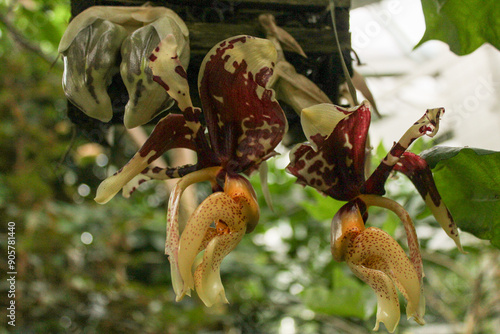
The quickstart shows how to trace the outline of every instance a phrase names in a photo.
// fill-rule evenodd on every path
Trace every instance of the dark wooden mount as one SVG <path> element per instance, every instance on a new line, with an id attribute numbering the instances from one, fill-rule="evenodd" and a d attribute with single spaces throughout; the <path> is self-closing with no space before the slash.
<path id="1" fill-rule="evenodd" d="M 340 64 L 340 57 L 336 45 L 330 13 L 328 12 L 329 0 L 227 0 L 223 1 L 215 0 L 122 1 L 105 0 L 71 0 L 71 13 L 73 17 L 90 6 L 140 6 L 148 3 L 154 6 L 165 6 L 175 11 L 187 24 L 190 34 L 191 57 L 188 74 L 194 104 L 200 106 L 197 96 L 197 77 L 199 67 L 206 53 L 221 40 L 241 34 L 259 37 L 266 37 L 258 22 L 258 15 L 268 13 L 275 15 L 277 24 L 289 32 L 297 41 L 308 56 L 307 59 L 292 53 L 285 53 L 287 60 L 295 66 L 298 72 L 305 75 L 314 82 L 337 104 L 339 97 L 339 85 L 345 80 Z M 351 40 L 349 30 L 349 16 L 350 0 L 336 0 L 335 5 L 336 26 L 342 51 L 349 70 L 352 71 L 351 58 Z M 108 90 L 113 102 L 114 116 L 110 124 L 119 124 L 123 122 L 123 110 L 129 96 L 120 78 L 117 74 Z M 98 128 L 105 130 L 109 125 L 88 117 L 70 103 L 68 103 L 68 116 L 84 133 L 91 129 L 95 135 Z M 291 142 L 301 141 L 301 130 L 297 115 L 286 106 L 282 105 L 289 118 Z M 95 136 L 90 140 L 98 141 Z M 155 119 L 152 123 L 159 121 Z"/>

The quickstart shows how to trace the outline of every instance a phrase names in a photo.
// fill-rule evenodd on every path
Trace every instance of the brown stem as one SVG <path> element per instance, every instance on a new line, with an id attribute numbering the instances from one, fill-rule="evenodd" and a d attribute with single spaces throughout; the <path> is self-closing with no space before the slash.
<path id="1" fill-rule="evenodd" d="M 53 59 L 42 51 L 39 45 L 34 43 L 26 38 L 21 31 L 19 31 L 9 19 L 4 15 L 0 13 L 0 22 L 4 25 L 6 29 L 12 36 L 15 41 L 24 48 L 30 51 L 38 56 L 46 62 L 52 65 L 55 63 L 56 59 Z"/>

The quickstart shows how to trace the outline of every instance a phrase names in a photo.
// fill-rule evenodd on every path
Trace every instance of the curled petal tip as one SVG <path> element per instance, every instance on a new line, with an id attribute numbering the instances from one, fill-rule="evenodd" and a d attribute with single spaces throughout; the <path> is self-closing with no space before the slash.
<path id="1" fill-rule="evenodd" d="M 196 290 L 200 298 L 207 307 L 210 307 L 217 303 L 229 303 L 225 295 L 225 291 L 220 276 L 220 263 L 221 259 L 218 254 L 231 237 L 227 235 L 214 238 L 208 245 L 204 255 L 203 262 L 199 265 L 194 274 Z"/>
<path id="2" fill-rule="evenodd" d="M 422 128 L 423 135 L 424 134 L 425 134 L 430 137 L 434 137 L 437 133 L 439 129 L 439 123 L 441 115 L 444 114 L 444 108 L 440 107 L 440 108 L 427 109 L 425 116 L 426 120 L 424 120 L 425 124 Z"/>
<path id="3" fill-rule="evenodd" d="M 100 204 L 105 204 L 110 200 L 128 183 L 137 175 L 147 167 L 149 158 L 155 155 L 157 151 L 151 150 L 146 156 L 142 156 L 138 153 L 120 170 L 113 175 L 104 180 L 99 186 L 97 190 L 96 197 L 93 199 Z"/>
<path id="4" fill-rule="evenodd" d="M 116 183 L 115 180 L 115 174 L 102 182 L 99 186 L 96 192 L 96 195 L 94 199 L 97 203 L 101 204 L 105 204 L 111 200 L 121 189 L 121 186 Z"/>

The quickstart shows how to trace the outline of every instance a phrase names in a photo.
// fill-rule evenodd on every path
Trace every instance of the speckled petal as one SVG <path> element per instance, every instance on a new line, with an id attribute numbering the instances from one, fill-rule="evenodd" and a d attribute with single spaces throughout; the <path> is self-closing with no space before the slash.
<path id="1" fill-rule="evenodd" d="M 276 50 L 270 41 L 248 36 L 236 36 L 217 44 L 206 56 L 201 66 L 198 81 L 203 110 L 207 124 L 211 145 L 215 152 L 219 155 L 226 170 L 237 173 L 248 170 L 273 154 L 275 148 L 281 140 L 287 128 L 287 123 L 283 111 L 276 100 L 274 91 L 268 88 L 269 81 L 273 74 L 273 69 L 276 59 Z"/>
<path id="2" fill-rule="evenodd" d="M 368 284 L 375 292 L 377 296 L 377 306 L 376 323 L 373 329 L 376 332 L 379 328 L 379 324 L 380 322 L 384 323 L 387 329 L 392 334 L 400 321 L 400 307 L 397 292 L 394 284 L 391 278 L 385 273 L 379 270 L 369 268 L 362 265 L 358 265 L 348 262 L 349 267 L 353 273 Z"/>
<path id="3" fill-rule="evenodd" d="M 423 324 L 423 314 L 419 314 L 419 308 L 421 288 L 418 275 L 413 265 L 397 242 L 385 232 L 375 227 L 369 227 L 359 234 L 347 248 L 346 257 L 346 263 L 357 266 L 358 270 L 353 272 L 360 278 L 372 287 L 376 293 L 379 301 L 378 307 L 382 309 L 377 312 L 378 315 L 388 315 L 388 328 L 399 322 L 392 317 L 399 317 L 399 309 L 396 315 L 394 310 L 397 300 L 393 293 L 386 287 L 388 281 L 384 278 L 385 285 L 380 285 L 382 281 L 380 271 L 390 277 L 408 302 L 406 309 L 408 317 L 414 317 L 418 324 Z M 359 268 L 367 268 L 362 270 Z M 386 321 L 382 319 L 378 321 Z"/>
<path id="4" fill-rule="evenodd" d="M 444 114 L 444 108 L 435 108 L 426 110 L 425 114 L 410 127 L 396 144 L 392 148 L 366 182 L 364 193 L 383 195 L 385 192 L 384 185 L 391 171 L 405 151 L 406 151 L 413 141 L 425 135 L 432 137 L 436 134 L 439 128 L 439 121 L 442 114 Z"/>
<path id="5" fill-rule="evenodd" d="M 145 30 L 156 31 L 160 41 L 168 32 L 173 33 L 183 42 L 180 48 L 181 57 L 186 66 L 189 58 L 188 31 L 187 27 L 180 17 L 173 11 L 165 7 L 139 6 L 93 6 L 83 11 L 71 20 L 60 42 L 58 50 L 63 56 L 65 64 L 65 73 L 63 77 L 63 85 L 69 100 L 90 116 L 105 122 L 109 121 L 113 115 L 111 104 L 106 89 L 111 82 L 111 77 L 118 72 L 118 63 L 120 46 L 127 35 L 132 34 L 125 48 L 138 57 L 128 58 L 128 51 L 123 54 L 126 75 L 133 71 L 138 76 L 144 66 L 142 52 L 152 46 L 147 44 L 151 42 L 147 37 L 152 37 Z M 125 115 L 126 126 L 131 127 L 139 123 L 145 123 L 147 117 L 139 112 L 141 120 L 136 119 L 137 113 L 130 115 L 132 111 L 143 110 L 148 116 L 153 115 L 158 111 L 160 102 L 150 104 L 151 109 L 145 110 L 140 106 L 145 102 L 152 102 L 152 100 L 140 99 L 146 95 L 143 89 L 147 84 L 143 85 L 137 81 L 130 83 L 124 74 L 124 81 L 128 88 L 131 96 Z M 135 35 L 134 30 L 140 31 Z M 142 29 L 146 24 L 148 28 Z"/>
<path id="6" fill-rule="evenodd" d="M 193 213 L 189 219 L 179 241 L 178 259 L 179 265 L 179 271 L 184 283 L 182 294 L 187 294 L 190 290 L 195 289 L 194 278 L 191 270 L 195 259 L 205 235 L 211 224 L 219 220 L 230 226 L 236 226 L 240 227 L 237 231 L 231 232 L 238 241 L 245 232 L 246 226 L 241 213 L 240 206 L 227 194 L 223 192 L 217 192 L 206 198 Z M 219 259 L 217 262 L 217 268 L 223 258 L 232 248 L 226 252 L 223 252 L 219 249 L 216 255 Z M 222 245 L 228 247 L 234 244 L 230 243 Z"/>
<path id="7" fill-rule="evenodd" d="M 451 214 L 444 203 L 437 189 L 430 169 L 425 160 L 415 154 L 409 152 L 405 152 L 398 163 L 394 166 L 394 170 L 401 172 L 407 176 L 413 183 L 438 222 L 449 237 L 453 239 L 459 250 L 463 252 L 458 232 L 458 229 Z"/>
<path id="8" fill-rule="evenodd" d="M 170 194 L 167 213 L 167 224 L 166 231 L 167 235 L 165 247 L 165 254 L 167 254 L 169 259 L 172 282 L 177 301 L 181 300 L 185 294 L 190 294 L 190 291 L 183 291 L 184 286 L 184 282 L 179 270 L 179 258 L 178 254 L 179 250 L 179 240 L 180 230 L 179 217 L 179 208 L 181 196 L 187 187 L 195 183 L 214 180 L 221 168 L 214 167 L 193 172 L 180 179 Z"/>
<path id="9" fill-rule="evenodd" d="M 244 220 L 237 221 L 240 225 L 237 231 L 231 231 L 231 233 L 217 236 L 211 240 L 205 250 L 202 263 L 196 269 L 194 274 L 195 286 L 198 295 L 205 305 L 209 307 L 217 303 L 229 303 L 225 295 L 225 291 L 221 280 L 220 271 L 220 266 L 223 258 L 231 252 L 239 243 L 245 233 Z"/>
<path id="10" fill-rule="evenodd" d="M 203 130 L 200 120 L 201 110 L 193 106 L 190 95 L 189 84 L 187 78 L 187 74 L 183 65 L 180 60 L 178 52 L 178 42 L 173 34 L 169 34 L 161 41 L 149 57 L 150 60 L 149 65 L 153 74 L 153 80 L 157 82 L 173 99 L 177 101 L 179 108 L 183 113 L 186 119 L 188 126 L 196 136 Z"/>

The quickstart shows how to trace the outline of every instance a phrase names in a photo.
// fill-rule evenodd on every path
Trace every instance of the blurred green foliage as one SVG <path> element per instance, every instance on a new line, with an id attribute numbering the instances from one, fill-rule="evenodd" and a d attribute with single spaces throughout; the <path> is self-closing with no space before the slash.
<path id="1" fill-rule="evenodd" d="M 440 40 L 448 44 L 451 51 L 458 55 L 465 55 L 471 53 L 485 43 L 489 43 L 500 51 L 500 26 L 498 23 L 498 18 L 500 14 L 500 7 L 497 0 L 421 0 L 423 12 L 425 17 L 426 29 L 424 35 L 417 45 L 417 47 L 429 40 Z"/>
<path id="2" fill-rule="evenodd" d="M 164 183 L 145 183 L 129 200 L 118 196 L 106 205 L 98 205 L 92 199 L 101 180 L 131 157 L 136 147 L 118 126 L 114 131 L 117 139 L 113 149 L 87 145 L 88 141 L 79 137 L 72 143 L 72 126 L 65 115 L 66 104 L 61 86 L 62 67 L 60 60 L 52 64 L 45 59 L 56 59 L 55 49 L 68 19 L 69 8 L 67 1 L 1 1 L 0 60 L 3 69 L 0 79 L 0 217 L 1 270 L 7 272 L 6 256 L 7 222 L 16 222 L 16 328 L 10 327 L 4 322 L 8 287 L 4 278 L 0 281 L 1 311 L 0 332 L 29 333 L 369 333 L 374 324 L 376 299 L 370 288 L 353 276 L 345 264 L 332 262 L 329 241 L 330 220 L 341 204 L 312 190 L 296 185 L 293 178 L 283 171 L 287 157 L 279 157 L 270 163 L 270 190 L 273 196 L 274 212 L 265 205 L 257 175 L 251 179 L 258 194 L 262 212 L 260 223 L 222 263 L 222 278 L 230 304 L 205 308 L 195 295 L 176 304 L 171 286 L 168 261 L 164 254 L 166 202 L 169 196 Z M 390 181 L 387 188 L 389 196 L 404 205 L 415 219 L 423 250 L 428 325 L 421 327 L 402 319 L 398 333 L 427 333 L 443 329 L 447 333 L 494 333 L 498 325 L 498 250 L 467 234 L 462 235 L 468 255 L 460 254 L 431 217 L 425 213 L 423 202 L 409 181 L 401 177 Z M 384 228 L 405 246 L 403 229 L 394 215 L 377 209 L 370 211 L 370 224 Z M 373 152 L 382 157 L 386 150 L 380 146 Z M 38 48 L 28 48 L 15 34 Z M 206 196 L 206 189 L 199 187 L 199 198 Z M 13 30 L 4 23 L 12 23 Z"/>

